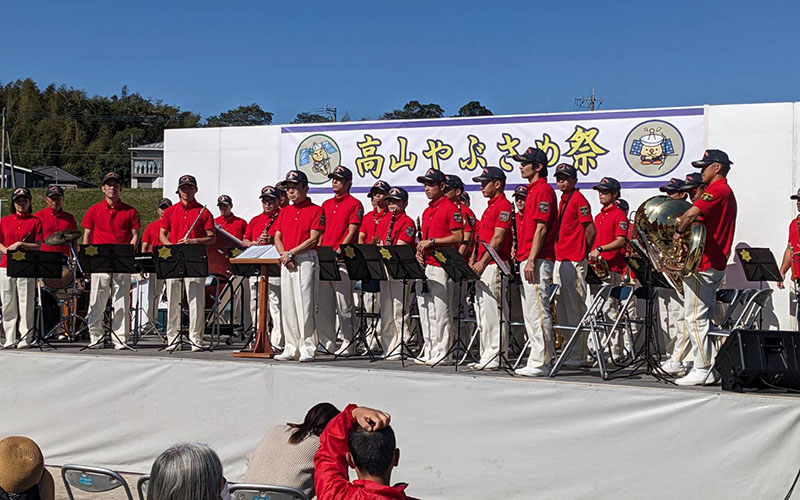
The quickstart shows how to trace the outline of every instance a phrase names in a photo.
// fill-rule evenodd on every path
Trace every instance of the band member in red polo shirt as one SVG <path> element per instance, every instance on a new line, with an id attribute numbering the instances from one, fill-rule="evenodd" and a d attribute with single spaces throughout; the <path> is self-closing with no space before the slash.
<path id="1" fill-rule="evenodd" d="M 77 226 L 76 221 L 73 215 L 63 210 L 64 196 L 64 190 L 59 186 L 52 185 L 47 188 L 46 193 L 46 197 L 47 207 L 35 213 L 34 216 L 41 221 L 43 232 L 45 239 L 52 234 L 59 231 L 72 230 L 76 230 Z M 60 252 L 67 256 L 70 256 L 69 244 L 54 246 L 42 244 L 40 250 L 45 251 Z M 77 250 L 77 240 L 70 244 Z"/>
<path id="2" fill-rule="evenodd" d="M 350 279 L 343 261 L 339 263 L 341 281 L 322 281 L 318 283 L 318 298 L 316 320 L 316 328 L 319 342 L 328 352 L 335 351 L 337 317 L 340 331 L 344 339 L 342 346 L 336 354 L 341 355 L 352 355 L 352 346 L 351 339 L 354 334 L 353 322 L 354 298 L 354 284 Z M 358 243 L 359 229 L 364 215 L 362 203 L 349 193 L 352 182 L 352 172 L 344 166 L 337 166 L 327 177 L 331 179 L 334 197 L 323 202 L 322 208 L 325 219 L 325 229 L 320 241 L 320 246 L 332 247 L 337 253 L 341 254 L 340 245 Z"/>
<path id="3" fill-rule="evenodd" d="M 123 244 L 138 245 L 140 223 L 138 211 L 120 200 L 122 189 L 120 176 L 114 172 L 107 172 L 102 179 L 102 191 L 106 199 L 88 208 L 82 222 L 84 229 L 84 244 Z M 103 317 L 108 299 L 112 298 L 112 313 L 111 324 L 113 333 L 112 340 L 115 349 L 125 349 L 129 337 L 130 327 L 129 316 L 130 302 L 131 274 L 93 273 L 91 277 L 91 287 L 88 317 L 90 340 L 89 348 L 102 348 L 100 341 L 103 335 Z"/>
<path id="4" fill-rule="evenodd" d="M 786 274 L 791 268 L 790 303 L 790 328 L 794 330 L 798 329 L 798 316 L 799 316 L 797 295 L 798 291 L 797 283 L 800 278 L 800 214 L 789 224 L 788 239 L 788 243 L 781 262 L 780 271 L 782 277 L 785 281 Z M 796 206 L 799 213 L 800 211 L 800 189 L 797 193 L 789 198 L 796 201 Z M 783 289 L 784 285 L 782 281 L 778 283 L 778 289 Z"/>
<path id="5" fill-rule="evenodd" d="M 399 345 L 401 341 L 401 333 L 407 337 L 410 331 L 408 308 L 403 305 L 408 303 L 410 292 L 410 286 L 403 286 L 402 280 L 388 279 L 380 282 L 380 313 L 381 317 L 380 334 L 380 341 L 386 359 L 393 360 L 400 359 L 401 355 Z M 376 230 L 377 244 L 381 246 L 409 245 L 414 246 L 416 242 L 415 222 L 405 212 L 408 202 L 408 194 L 406 190 L 398 187 L 390 188 L 386 198 L 390 215 L 382 219 Z"/>
<path id="6" fill-rule="evenodd" d="M 529 181 L 528 192 L 522 226 L 518 235 L 518 245 L 516 259 L 520 264 L 521 269 L 522 287 L 521 291 L 523 315 L 530 343 L 531 350 L 526 366 L 514 371 L 519 375 L 536 377 L 549 375 L 551 361 L 554 354 L 554 340 L 551 315 L 548 297 L 554 269 L 557 216 L 556 196 L 554 190 L 547 182 L 547 169 L 548 159 L 545 152 L 537 148 L 529 147 L 523 155 L 514 155 L 513 160 L 520 162 L 520 172 L 522 177 Z"/>
<path id="7" fill-rule="evenodd" d="M 500 365 L 500 355 L 507 347 L 507 333 L 500 324 L 508 321 L 508 298 L 505 293 L 501 293 L 501 287 L 509 285 L 502 281 L 502 275 L 497 263 L 481 243 L 477 249 L 477 259 L 471 266 L 474 272 L 480 276 L 480 280 L 475 282 L 475 309 L 478 326 L 480 330 L 480 360 L 469 366 L 474 369 L 496 370 Z M 512 205 L 503 192 L 506 180 L 505 173 L 498 167 L 485 167 L 480 175 L 472 179 L 481 184 L 481 193 L 489 202 L 482 215 L 476 239 L 486 243 L 496 251 L 501 260 L 507 264 L 511 258 L 511 247 Z M 501 305 L 500 300 L 501 294 L 504 299 Z"/>
<path id="8" fill-rule="evenodd" d="M 379 179 L 371 188 L 368 194 L 374 209 L 364 215 L 359 232 L 359 243 L 364 244 L 374 244 L 379 242 L 379 238 L 375 234 L 378 225 L 385 216 L 389 214 L 388 207 L 389 201 L 385 198 L 392 187 L 385 181 Z"/>
<path id="9" fill-rule="evenodd" d="M 214 219 L 214 223 L 226 231 L 239 240 L 243 240 L 247 226 L 247 222 L 243 219 L 233 214 L 232 210 L 233 206 L 232 198 L 225 194 L 218 196 L 217 205 L 221 215 Z"/>
<path id="10" fill-rule="evenodd" d="M 475 238 L 475 229 L 476 219 L 473 211 L 463 203 L 461 198 L 465 190 L 463 182 L 458 176 L 450 174 L 445 175 L 445 195 L 449 200 L 455 204 L 462 217 L 463 225 L 464 239 L 458 248 L 459 252 L 469 263 L 470 259 L 470 250 L 472 249 Z"/>
<path id="11" fill-rule="evenodd" d="M 555 249 L 556 260 L 554 274 L 554 282 L 560 285 L 559 293 L 556 299 L 556 313 L 560 324 L 576 327 L 586 312 L 586 304 L 588 289 L 586 281 L 587 267 L 587 255 L 593 244 L 596 231 L 594 226 L 589 203 L 577 187 L 577 171 L 574 166 L 562 162 L 556 168 L 555 175 L 557 187 L 561 194 L 559 205 L 558 222 L 555 229 L 557 238 Z M 588 353 L 586 347 L 586 332 L 580 332 L 581 339 L 578 345 L 574 346 L 566 359 L 564 367 L 577 368 L 585 365 Z M 574 333 L 574 330 L 562 330 L 563 346 L 569 341 Z"/>
<path id="12" fill-rule="evenodd" d="M 620 196 L 621 186 L 615 178 L 605 177 L 593 189 L 598 191 L 599 200 L 602 206 L 601 210 L 596 216 L 594 222 L 596 230 L 595 247 L 589 254 L 589 263 L 598 263 L 602 259 L 608 265 L 609 275 L 605 282 L 618 287 L 622 282 L 622 276 L 626 266 L 624 256 L 629 228 L 629 223 L 627 215 L 616 203 Z M 612 347 L 612 352 L 615 358 L 620 358 L 624 356 L 623 345 L 620 332 L 614 332 L 611 339 Z M 609 299 L 604 304 L 603 311 L 609 321 L 615 321 L 618 315 L 618 311 L 615 302 Z"/>
<path id="13" fill-rule="evenodd" d="M 287 173 L 286 179 L 287 195 L 292 204 L 281 209 L 276 225 L 275 246 L 281 257 L 281 307 L 285 344 L 284 352 L 276 356 L 275 360 L 291 360 L 298 359 L 302 362 L 314 361 L 318 343 L 314 328 L 314 316 L 316 304 L 316 284 L 318 280 L 318 260 L 316 248 L 325 229 L 326 221 L 322 208 L 312 203 L 308 196 L 308 179 L 304 171 L 292 170 Z"/>
<path id="14" fill-rule="evenodd" d="M 232 307 L 233 315 L 233 323 L 242 325 L 243 331 L 246 332 L 252 328 L 250 308 L 251 295 L 249 285 L 249 279 L 236 276 L 232 278 L 231 285 L 234 291 Z M 217 198 L 217 204 L 220 215 L 213 220 L 216 227 L 220 228 L 239 240 L 243 240 L 247 226 L 247 221 L 235 215 L 232 210 L 233 206 L 232 198 L 229 195 L 223 194 Z M 242 303 L 247 304 L 247 310 L 242 319 Z"/>
<path id="15" fill-rule="evenodd" d="M 16 346 L 21 349 L 31 347 L 33 339 L 34 317 L 34 305 L 36 285 L 36 278 L 21 278 L 9 277 L 7 271 L 7 260 L 21 250 L 38 250 L 44 237 L 41 222 L 32 215 L 30 190 L 24 187 L 13 189 L 11 196 L 10 215 L 0 218 L 0 252 L 3 256 L 0 260 L 0 299 L 2 303 L 2 320 L 5 337 L 4 348 Z"/>
<path id="16" fill-rule="evenodd" d="M 452 283 L 434 256 L 437 248 L 446 246 L 457 247 L 464 242 L 462 216 L 455 204 L 445 196 L 445 174 L 438 170 L 431 168 L 422 176 L 417 177 L 417 182 L 425 184 L 425 193 L 430 201 L 421 218 L 421 227 L 422 239 L 417 245 L 417 260 L 424 265 L 429 292 L 422 293 L 422 283 L 418 283 L 417 297 L 421 328 L 424 344 L 417 363 L 432 365 L 441 361 L 446 364 L 451 362 L 443 359 L 452 344 L 453 325 L 450 305 L 452 289 Z"/>
<path id="17" fill-rule="evenodd" d="M 708 334 L 716 303 L 716 292 L 724 278 L 735 230 L 737 210 L 737 202 L 726 178 L 732 163 L 724 151 L 706 150 L 702 159 L 692 162 L 693 167 L 701 169 L 702 180 L 708 185 L 702 195 L 681 217 L 674 238 L 679 241 L 683 232 L 702 215 L 702 222 L 706 228 L 706 238 L 702 257 L 695 273 L 683 280 L 685 318 L 693 360 L 693 368 L 686 376 L 676 380 L 677 385 L 697 385 L 715 383 L 716 378 L 709 368 L 717 352 Z"/>
<path id="18" fill-rule="evenodd" d="M 244 242 L 246 246 L 261 245 L 274 245 L 274 238 L 277 228 L 276 222 L 280 211 L 279 200 L 286 193 L 268 185 L 261 188 L 260 197 L 262 208 L 262 213 L 252 218 L 245 231 Z M 275 276 L 267 277 L 268 303 L 267 311 L 271 320 L 272 326 L 270 332 L 270 339 L 273 349 L 283 350 L 284 338 L 280 304 L 281 290 L 281 276 Z M 253 324 L 257 324 L 258 314 L 258 285 L 261 277 L 250 277 L 249 282 L 250 312 Z"/>
<path id="19" fill-rule="evenodd" d="M 164 212 L 173 204 L 168 198 L 163 198 L 159 200 L 157 210 L 159 215 L 158 219 L 146 226 L 141 239 L 141 251 L 145 253 L 151 253 L 155 246 L 160 246 L 160 230 L 162 226 Z M 148 300 L 146 306 L 145 313 L 149 319 L 151 326 L 156 323 L 158 307 L 165 285 L 165 280 L 157 278 L 156 273 L 151 273 L 147 279 L 148 287 Z"/>
<path id="20" fill-rule="evenodd" d="M 164 215 L 160 235 L 161 245 L 212 245 L 216 239 L 216 234 L 211 213 L 207 208 L 199 204 L 195 198 L 198 188 L 195 177 L 187 174 L 179 177 L 177 193 L 181 201 L 167 209 Z M 168 308 L 167 331 L 168 351 L 180 350 L 181 345 L 178 341 L 181 319 L 182 288 L 184 288 L 189 310 L 189 340 L 192 345 L 191 350 L 196 352 L 202 350 L 203 336 L 205 328 L 205 277 L 189 277 L 166 280 Z"/>

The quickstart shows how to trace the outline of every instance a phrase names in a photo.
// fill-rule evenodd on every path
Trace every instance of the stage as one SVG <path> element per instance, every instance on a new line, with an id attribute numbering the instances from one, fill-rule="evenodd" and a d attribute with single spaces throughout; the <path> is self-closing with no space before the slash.
<path id="1" fill-rule="evenodd" d="M 593 371 L 563 371 L 556 379 L 529 379 L 498 372 L 482 372 L 390 362 L 322 357 L 313 363 L 234 359 L 232 346 L 201 353 L 163 353 L 154 345 L 140 345 L 138 353 L 105 349 L 79 352 L 79 346 L 58 343 L 58 350 L 0 351 L 3 378 L 0 384 L 0 435 L 20 434 L 31 436 L 42 446 L 48 464 L 85 463 L 131 472 L 147 472 L 154 458 L 168 445 L 182 441 L 203 441 L 214 447 L 223 459 L 227 478 L 236 481 L 244 471 L 246 457 L 270 426 L 287 421 L 299 422 L 312 404 L 327 400 L 341 408 L 351 402 L 391 412 L 402 458 L 392 480 L 410 483 L 408 494 L 425 499 L 484 498 L 529 499 L 540 498 L 784 498 L 800 465 L 800 400 L 796 396 L 759 393 L 740 394 L 721 392 L 719 387 L 677 388 L 643 376 L 604 381 Z"/>

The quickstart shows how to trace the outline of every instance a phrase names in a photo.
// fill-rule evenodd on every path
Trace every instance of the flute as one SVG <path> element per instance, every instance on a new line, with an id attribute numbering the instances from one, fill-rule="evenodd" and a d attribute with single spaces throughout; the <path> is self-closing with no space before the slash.
<path id="1" fill-rule="evenodd" d="M 205 210 L 207 210 L 207 206 L 205 205 L 204 205 L 199 212 L 196 218 L 193 222 L 192 224 L 187 231 L 182 240 L 186 240 L 189 236 L 193 230 L 202 215 Z"/>

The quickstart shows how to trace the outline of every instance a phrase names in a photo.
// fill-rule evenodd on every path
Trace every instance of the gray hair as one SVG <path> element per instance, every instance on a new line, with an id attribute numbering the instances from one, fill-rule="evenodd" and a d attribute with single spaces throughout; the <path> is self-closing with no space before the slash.
<path id="1" fill-rule="evenodd" d="M 205 444 L 193 443 L 176 444 L 162 452 L 154 462 L 152 466 L 147 495 L 147 500 L 219 500 L 221 488 L 223 483 L 223 468 L 220 460 L 215 451 Z"/>

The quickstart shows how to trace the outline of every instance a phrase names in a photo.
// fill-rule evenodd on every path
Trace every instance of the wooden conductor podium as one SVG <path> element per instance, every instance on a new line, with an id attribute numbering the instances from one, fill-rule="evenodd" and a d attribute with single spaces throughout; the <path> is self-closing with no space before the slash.
<path id="1" fill-rule="evenodd" d="M 258 358 L 274 358 L 274 353 L 269 338 L 267 318 L 268 290 L 268 277 L 270 273 L 270 268 L 280 264 L 280 257 L 273 245 L 266 245 L 262 246 L 251 246 L 237 256 L 230 259 L 230 263 L 235 267 L 239 265 L 250 266 L 259 266 L 258 309 L 258 324 L 251 352 L 240 351 L 233 353 L 233 357 Z"/>

